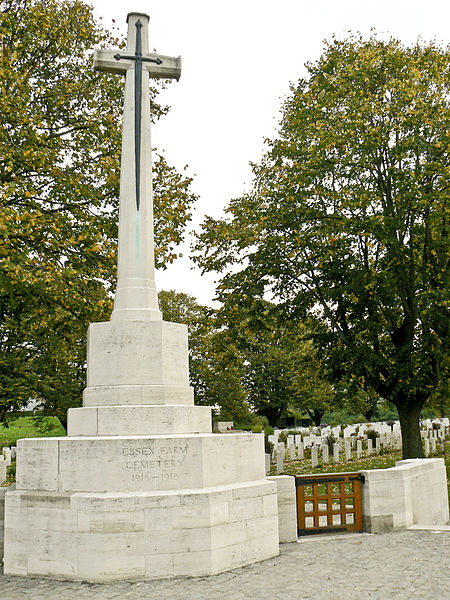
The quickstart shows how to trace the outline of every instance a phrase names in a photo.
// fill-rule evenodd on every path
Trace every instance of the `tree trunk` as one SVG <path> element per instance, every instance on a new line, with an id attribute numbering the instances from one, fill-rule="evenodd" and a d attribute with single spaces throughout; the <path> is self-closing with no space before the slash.
<path id="1" fill-rule="evenodd" d="M 318 409 L 308 409 L 309 408 L 306 409 L 310 417 L 313 421 L 315 426 L 318 427 L 320 426 L 322 419 L 323 416 L 325 411 Z"/>
<path id="2" fill-rule="evenodd" d="M 373 421 L 372 420 L 376 412 L 377 406 L 377 405 L 367 408 L 363 413 L 363 414 L 367 422 Z"/>
<path id="3" fill-rule="evenodd" d="M 402 455 L 403 459 L 418 458 L 423 458 L 424 455 L 420 433 L 419 418 L 423 403 L 419 402 L 416 404 L 411 406 L 412 403 L 402 403 L 396 404 L 399 416 L 402 436 L 402 447 L 403 445 Z"/>
<path id="4" fill-rule="evenodd" d="M 58 417 L 61 423 L 67 434 L 67 411 L 62 411 L 61 415 Z"/>

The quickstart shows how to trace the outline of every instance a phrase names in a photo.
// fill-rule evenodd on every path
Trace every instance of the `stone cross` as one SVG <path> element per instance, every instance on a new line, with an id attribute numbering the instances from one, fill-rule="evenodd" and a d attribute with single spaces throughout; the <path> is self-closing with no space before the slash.
<path id="1" fill-rule="evenodd" d="M 101 71 L 125 75 L 125 86 L 121 162 L 118 253 L 118 278 L 112 320 L 138 321 L 161 320 L 155 284 L 154 267 L 152 172 L 150 126 L 150 103 L 149 78 L 179 79 L 181 72 L 181 59 L 148 52 L 148 16 L 141 13 L 130 13 L 127 18 L 128 26 L 127 47 L 125 51 L 115 50 L 96 50 L 94 56 L 95 68 Z"/>

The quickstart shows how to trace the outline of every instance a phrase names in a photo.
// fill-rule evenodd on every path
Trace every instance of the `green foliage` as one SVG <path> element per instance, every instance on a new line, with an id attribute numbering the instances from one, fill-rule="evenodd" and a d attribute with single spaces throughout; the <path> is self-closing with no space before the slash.
<path id="1" fill-rule="evenodd" d="M 0 423 L 0 448 L 8 446 L 16 445 L 17 440 L 22 438 L 43 437 L 52 437 L 65 436 L 66 433 L 64 428 L 56 417 L 19 417 L 12 420 L 8 423 L 8 428 Z"/>
<path id="2" fill-rule="evenodd" d="M 233 348 L 235 355 L 240 361 L 243 385 L 246 391 L 248 404 L 257 414 L 266 416 L 271 425 L 278 425 L 283 415 L 304 411 L 320 413 L 319 421 L 324 411 L 330 404 L 333 394 L 332 388 L 324 375 L 319 357 L 312 344 L 312 330 L 315 326 L 313 322 L 286 321 L 276 305 L 265 300 L 254 298 L 246 294 L 229 293 L 217 315 L 218 325 L 221 329 L 221 336 L 229 348 Z"/>
<path id="3" fill-rule="evenodd" d="M 349 389 L 371 389 L 397 407 L 402 427 L 405 458 L 423 456 L 418 427 L 419 414 L 426 400 L 444 398 L 448 385 L 450 337 L 448 243 L 449 214 L 448 195 L 450 172 L 448 123 L 450 119 L 450 51 L 433 43 L 404 47 L 398 40 L 380 41 L 374 36 L 367 40 L 354 36 L 346 40 L 332 40 L 317 63 L 308 65 L 308 76 L 292 87 L 291 94 L 283 105 L 279 136 L 269 143 L 269 149 L 259 165 L 255 165 L 253 191 L 229 204 L 226 220 L 207 219 L 197 240 L 198 261 L 205 270 L 215 269 L 224 273 L 218 295 L 243 294 L 261 299 L 268 291 L 293 319 L 309 313 L 325 325 L 315 338 L 326 357 L 326 367 L 335 383 L 345 381 Z"/>
<path id="4" fill-rule="evenodd" d="M 331 457 L 333 452 L 333 448 L 334 442 L 335 444 L 337 440 L 334 435 L 330 434 L 329 435 L 325 437 L 325 441 L 328 447 L 329 453 Z"/>
<path id="5" fill-rule="evenodd" d="M 214 406 L 220 408 L 220 417 L 216 419 L 226 421 L 247 419 L 248 415 L 248 409 L 245 403 L 245 391 L 242 384 L 242 373 L 239 360 L 233 347 L 225 343 L 221 332 L 217 326 L 215 310 L 201 305 L 191 296 L 173 291 L 163 291 L 159 293 L 160 306 L 164 320 L 187 324 L 189 333 L 189 359 L 190 381 L 194 389 L 195 400 L 196 404 Z"/>
<path id="6" fill-rule="evenodd" d="M 380 434 L 376 431 L 372 429 L 366 429 L 365 433 L 366 433 L 368 439 L 373 440 L 371 441 L 375 444 L 376 439 L 380 437 Z"/>
<path id="7" fill-rule="evenodd" d="M 30 398 L 41 400 L 45 411 L 65 419 L 67 407 L 79 404 L 85 376 L 86 331 L 89 322 L 107 320 L 111 310 L 111 292 L 115 283 L 123 82 L 118 76 L 95 73 L 92 64 L 93 47 L 123 46 L 123 42 L 94 22 L 91 7 L 78 0 L 0 0 L 0 74 L 1 78 L 0 115 L 0 423 L 12 411 L 26 405 Z M 157 155 L 154 167 L 156 254 L 158 267 L 175 258 L 174 247 L 181 238 L 195 197 L 189 190 L 191 180 L 170 167 L 162 156 Z M 157 103 L 158 88 L 151 87 L 152 117 L 155 121 L 168 110 Z"/>

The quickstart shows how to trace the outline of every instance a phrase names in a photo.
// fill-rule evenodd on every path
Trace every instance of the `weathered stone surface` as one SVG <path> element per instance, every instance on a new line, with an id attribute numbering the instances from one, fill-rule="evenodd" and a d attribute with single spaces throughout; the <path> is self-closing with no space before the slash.
<path id="1" fill-rule="evenodd" d="M 132 405 L 128 406 L 106 406 L 68 409 L 68 436 L 114 436 L 191 433 L 211 433 L 211 408 L 206 406 L 175 406 L 167 405 L 161 406 Z"/>
<path id="2" fill-rule="evenodd" d="M 443 459 L 411 459 L 397 462 L 394 468 L 363 471 L 365 482 L 363 489 L 363 516 L 366 523 L 377 523 L 376 517 L 380 517 L 379 522 L 383 522 L 385 515 L 392 515 L 393 529 L 400 529 L 408 527 L 414 524 L 429 525 L 436 525 L 448 523 L 449 513 L 445 465 Z"/>
<path id="3" fill-rule="evenodd" d="M 87 385 L 84 396 L 84 404 L 91 406 L 101 404 L 141 404 L 143 399 L 149 404 L 158 403 L 177 404 L 178 397 L 182 396 L 182 404 L 187 404 L 193 398 L 189 386 L 187 325 L 162 321 L 149 322 L 127 321 L 92 323 L 88 329 Z M 160 385 L 180 389 L 178 395 L 171 398 L 168 394 L 161 394 Z M 119 388 L 115 393 L 113 389 L 106 390 L 111 396 L 105 398 L 105 391 L 101 388 Z M 152 403 L 152 395 L 156 396 L 157 401 Z M 123 396 L 127 396 L 128 401 L 123 401 Z M 101 400 L 95 399 L 98 394 Z M 122 386 L 127 389 L 121 391 Z"/>
<path id="4" fill-rule="evenodd" d="M 278 516 L 279 538 L 280 543 L 284 543 L 297 541 L 297 515 L 296 498 L 295 477 L 286 475 L 268 477 L 267 479 L 276 483 L 277 487 L 277 508 Z"/>
<path id="5" fill-rule="evenodd" d="M 45 439 L 24 439 L 18 441 L 17 489 L 57 491 L 146 491 L 208 487 L 263 479 L 265 475 L 264 443 L 263 435 L 237 433 L 232 435 L 210 434 L 193 435 L 127 436 L 72 437 Z"/>
<path id="6" fill-rule="evenodd" d="M 273 482 L 263 480 L 254 482 L 181 491 L 94 494 L 90 493 L 42 493 L 17 490 L 6 493 L 6 511 L 7 519 L 5 573 L 25 575 L 51 575 L 55 577 L 93 581 L 134 580 L 196 574 L 201 575 L 214 574 L 277 555 L 278 548 L 277 487 Z"/>

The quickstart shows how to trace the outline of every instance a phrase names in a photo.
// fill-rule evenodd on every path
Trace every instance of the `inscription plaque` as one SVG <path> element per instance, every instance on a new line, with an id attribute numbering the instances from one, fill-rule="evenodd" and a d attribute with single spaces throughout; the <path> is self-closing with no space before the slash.
<path id="1" fill-rule="evenodd" d="M 184 444 L 165 444 L 158 447 L 152 446 L 124 446 L 120 449 L 124 467 L 132 482 L 140 482 L 154 480 L 179 480 L 181 472 L 181 467 L 188 455 L 189 451 L 188 446 Z"/>

